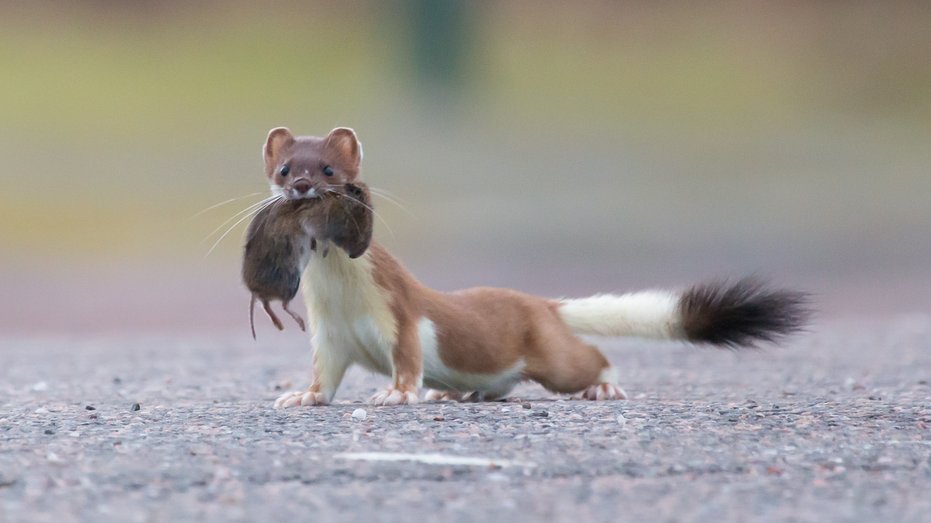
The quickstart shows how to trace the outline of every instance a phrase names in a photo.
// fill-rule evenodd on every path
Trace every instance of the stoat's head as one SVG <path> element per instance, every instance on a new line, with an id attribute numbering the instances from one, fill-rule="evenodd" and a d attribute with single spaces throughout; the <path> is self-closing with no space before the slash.
<path id="1" fill-rule="evenodd" d="M 353 129 L 341 127 L 334 129 L 325 137 L 302 136 L 294 137 L 288 128 L 280 127 L 270 131 L 263 149 L 266 175 L 274 194 L 279 194 L 286 199 L 314 198 L 324 194 L 329 189 L 334 189 L 360 180 L 360 165 L 362 157 L 362 147 Z"/>

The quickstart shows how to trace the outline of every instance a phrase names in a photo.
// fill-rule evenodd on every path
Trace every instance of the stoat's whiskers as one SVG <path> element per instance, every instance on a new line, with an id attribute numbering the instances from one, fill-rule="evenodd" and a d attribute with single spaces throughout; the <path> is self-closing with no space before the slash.
<path id="1" fill-rule="evenodd" d="M 369 189 L 372 194 L 378 196 L 395 205 L 402 210 L 412 217 L 416 219 L 416 216 L 398 201 L 403 201 L 387 191 L 380 189 L 374 188 L 370 186 Z"/>
<path id="2" fill-rule="evenodd" d="M 399 202 L 409 203 L 384 190 L 368 186 L 369 191 L 374 195 L 378 196 L 395 205 L 406 213 L 412 217 L 416 218 L 416 216 L 403 205 Z M 332 184 L 327 184 L 326 187 L 331 188 L 338 188 L 344 186 Z"/>
<path id="3" fill-rule="evenodd" d="M 359 200 L 348 195 L 340 193 L 336 191 L 330 190 L 330 191 L 337 195 L 342 196 L 356 202 L 362 205 L 368 209 L 385 225 L 392 237 L 396 237 L 395 236 L 390 226 L 371 206 L 367 205 Z"/>
<path id="4" fill-rule="evenodd" d="M 263 210 L 268 207 L 275 205 L 279 205 L 287 199 L 282 196 L 278 198 L 271 201 L 260 209 L 257 210 L 251 213 L 254 217 Z M 263 224 L 268 222 L 270 215 L 270 213 L 263 216 Z M 250 224 L 251 227 L 251 221 Z M 244 234 L 245 237 L 245 231 Z"/>
<path id="5" fill-rule="evenodd" d="M 213 245 L 204 257 L 205 260 L 225 236 L 243 221 L 255 214 L 274 204 L 282 198 L 279 196 L 272 196 L 252 206 L 246 210 L 239 213 L 235 216 L 248 212 L 246 214 L 227 229 Z M 226 224 L 233 219 L 225 221 Z M 253 209 L 250 212 L 249 209 Z"/>
<path id="6" fill-rule="evenodd" d="M 202 243 L 206 241 L 215 234 L 221 230 L 224 226 L 244 213 L 245 213 L 274 199 L 280 198 L 280 196 L 275 196 L 273 195 L 261 201 L 251 205 L 246 208 L 225 221 L 205 238 L 200 242 Z"/>
<path id="7" fill-rule="evenodd" d="M 232 198 L 223 202 L 213 205 L 197 213 L 186 220 L 186 222 L 204 213 L 221 206 L 231 202 L 239 200 L 253 196 L 264 194 L 264 191 L 243 196 Z"/>

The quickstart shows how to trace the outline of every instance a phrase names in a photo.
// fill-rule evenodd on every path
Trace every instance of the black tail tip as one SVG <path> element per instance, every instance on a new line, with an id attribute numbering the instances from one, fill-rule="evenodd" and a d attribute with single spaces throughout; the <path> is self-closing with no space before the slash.
<path id="1" fill-rule="evenodd" d="M 785 290 L 768 289 L 766 283 L 756 278 L 746 278 L 733 283 L 722 281 L 696 285 L 681 295 L 679 306 L 686 340 L 697 343 L 707 343 L 730 348 L 751 347 L 760 342 L 776 342 L 788 335 L 801 331 L 809 322 L 813 312 L 810 306 L 810 297 L 807 293 Z"/>

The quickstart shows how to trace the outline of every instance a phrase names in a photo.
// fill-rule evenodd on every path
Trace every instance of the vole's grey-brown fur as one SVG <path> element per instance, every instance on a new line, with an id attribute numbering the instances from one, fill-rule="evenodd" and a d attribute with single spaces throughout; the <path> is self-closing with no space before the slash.
<path id="1" fill-rule="evenodd" d="M 361 183 L 349 183 L 337 189 L 330 189 L 316 198 L 284 199 L 266 207 L 255 216 L 249 226 L 243 259 L 243 281 L 251 293 L 250 312 L 250 325 L 255 339 L 254 308 L 256 301 L 261 301 L 265 311 L 279 330 L 283 330 L 283 325 L 270 306 L 271 300 L 281 300 L 283 309 L 299 324 L 302 330 L 306 330 L 303 319 L 288 308 L 299 288 L 301 275 L 310 256 L 317 251 L 324 257 L 328 252 L 330 243 L 346 251 L 350 258 L 360 257 L 370 245 L 373 231 L 373 212 L 368 187 Z"/>

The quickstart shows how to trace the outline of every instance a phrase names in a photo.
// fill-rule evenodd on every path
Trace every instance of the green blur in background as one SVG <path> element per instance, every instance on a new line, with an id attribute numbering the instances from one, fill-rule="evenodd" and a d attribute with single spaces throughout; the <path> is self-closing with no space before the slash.
<path id="1" fill-rule="evenodd" d="M 267 190 L 260 153 L 268 129 L 285 125 L 297 134 L 324 134 L 337 125 L 355 128 L 364 146 L 363 179 L 395 196 L 398 204 L 377 199 L 377 238 L 427 284 L 445 290 L 474 285 L 499 285 L 554 296 L 689 284 L 703 278 L 760 274 L 815 292 L 827 316 L 931 313 L 931 3 L 583 2 L 410 0 L 401 2 L 76 2 L 0 2 L 0 282 L 7 302 L 0 309 L 0 333 L 123 330 L 212 330 L 240 326 L 245 294 L 237 277 L 244 221 L 206 254 L 232 223 L 221 223 L 264 196 L 255 194 L 191 218 L 218 202 Z"/>

